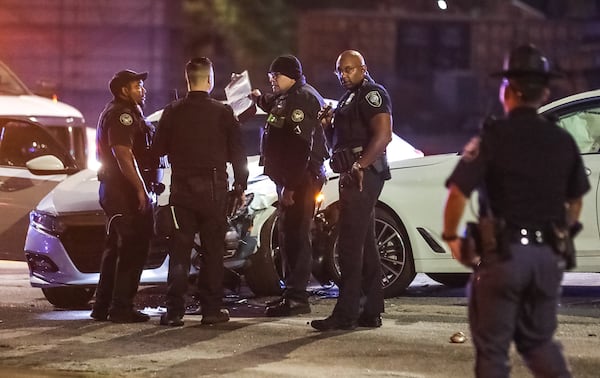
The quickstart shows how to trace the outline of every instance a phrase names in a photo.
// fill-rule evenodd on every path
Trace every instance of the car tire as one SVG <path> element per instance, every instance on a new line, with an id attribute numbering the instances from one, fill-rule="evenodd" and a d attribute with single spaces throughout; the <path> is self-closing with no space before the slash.
<path id="1" fill-rule="evenodd" d="M 389 298 L 401 295 L 411 283 L 416 275 L 415 271 L 411 245 L 407 233 L 403 224 L 395 219 L 385 210 L 379 208 L 375 208 L 375 234 L 379 236 L 378 245 L 382 268 L 382 282 L 384 289 L 384 297 Z M 338 230 L 335 224 L 332 230 L 331 245 L 326 263 L 327 263 L 334 282 L 339 285 L 341 279 L 339 264 L 339 256 L 337 250 Z M 386 240 L 386 245 L 381 245 L 381 240 Z"/>
<path id="2" fill-rule="evenodd" d="M 449 287 L 454 288 L 461 288 L 466 286 L 469 281 L 471 274 L 469 273 L 427 273 L 427 276 L 437 282 Z"/>
<path id="3" fill-rule="evenodd" d="M 94 295 L 95 291 L 95 288 L 85 287 L 55 287 L 51 288 L 42 288 L 42 291 L 47 300 L 53 305 L 58 308 L 73 309 L 85 307 Z"/>
<path id="4" fill-rule="evenodd" d="M 282 294 L 282 268 L 277 239 L 277 214 L 273 213 L 264 223 L 260 232 L 260 245 L 255 253 L 249 257 L 244 272 L 245 279 L 248 286 L 256 296 L 274 296 Z"/>

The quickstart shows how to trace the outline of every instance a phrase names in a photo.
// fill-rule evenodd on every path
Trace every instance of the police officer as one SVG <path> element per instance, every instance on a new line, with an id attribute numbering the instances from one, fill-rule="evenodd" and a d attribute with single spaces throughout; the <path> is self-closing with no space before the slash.
<path id="1" fill-rule="evenodd" d="M 96 298 L 91 317 L 97 320 L 109 320 L 119 323 L 141 322 L 147 321 L 149 316 L 133 309 L 133 299 L 137 291 L 142 270 L 147 257 L 152 230 L 153 219 L 150 199 L 152 185 L 159 182 L 158 161 L 151 156 L 150 147 L 154 131 L 151 124 L 145 121 L 141 108 L 144 104 L 146 92 L 144 84 L 148 74 L 125 70 L 115 74 L 108 85 L 115 99 L 107 104 L 100 117 L 97 129 L 97 156 L 102 165 L 98 174 L 100 185 L 99 191 L 100 203 L 108 218 L 105 248 L 102 258 L 99 283 L 96 292 Z"/>
<path id="2" fill-rule="evenodd" d="M 384 181 L 391 177 L 385 153 L 386 147 L 392 138 L 392 111 L 389 95 L 384 87 L 374 82 L 368 73 L 364 58 L 358 51 L 350 50 L 341 53 L 337 59 L 335 73 L 341 83 L 347 90 L 339 102 L 331 123 L 331 115 L 325 115 L 326 133 L 334 148 L 331 164 L 333 171 L 340 173 L 339 190 L 340 201 L 339 230 L 339 252 L 341 276 L 339 296 L 332 315 L 322 320 L 312 320 L 311 326 L 320 331 L 339 329 L 352 329 L 358 326 L 374 328 L 382 326 L 381 314 L 384 310 L 384 302 L 379 253 L 375 242 L 374 225 L 375 205 L 384 185 Z"/>
<path id="3" fill-rule="evenodd" d="M 187 290 L 191 255 L 195 234 L 199 234 L 203 251 L 198 283 L 203 325 L 229 321 L 228 311 L 222 307 L 224 269 L 223 264 L 225 235 L 227 226 L 228 182 L 226 163 L 232 162 L 234 174 L 234 192 L 239 204 L 243 203 L 248 176 L 247 161 L 241 138 L 240 125 L 231 108 L 209 97 L 214 85 L 213 63 L 206 57 L 194 58 L 186 64 L 185 71 L 189 91 L 186 97 L 169 104 L 164 110 L 159 123 L 153 149 L 158 156 L 166 155 L 172 167 L 171 186 L 169 202 L 173 218 L 174 232 L 170 254 L 167 299 L 167 312 L 161 317 L 160 325 L 182 326 L 185 309 L 184 296 Z"/>
<path id="4" fill-rule="evenodd" d="M 582 196 L 590 188 L 578 149 L 572 137 L 551 120 L 537 114 L 538 107 L 547 100 L 549 94 L 548 83 L 556 74 L 550 69 L 548 60 L 533 45 L 522 45 L 511 51 L 504 61 L 503 70 L 497 75 L 502 77 L 499 94 L 506 115 L 504 119 L 486 122 L 479 137 L 473 139 L 465 148 L 462 158 L 447 181 L 449 191 L 444 213 L 444 228 L 442 237 L 448 244 L 454 257 L 468 266 L 479 265 L 475 268 L 469 295 L 469 320 L 476 353 L 475 373 L 479 377 L 508 377 L 510 373 L 509 348 L 511 341 L 515 341 L 517 349 L 534 375 L 540 377 L 569 377 L 570 373 L 559 343 L 552 339 L 557 326 L 557 303 L 565 262 L 557 244 L 556 226 L 576 228 L 582 204 Z M 479 257 L 466 256 L 456 233 L 468 196 L 478 187 L 485 203 L 479 210 L 495 218 L 497 247 Z"/>
<path id="5" fill-rule="evenodd" d="M 280 249 L 283 257 L 285 289 L 282 298 L 267 306 L 265 314 L 269 316 L 288 316 L 310 312 L 307 288 L 311 275 L 312 253 L 310 242 L 310 226 L 314 213 L 316 196 L 320 191 L 325 180 L 325 171 L 323 163 L 328 156 L 324 135 L 317 116 L 324 103 L 322 96 L 306 82 L 300 61 L 294 55 L 283 55 L 276 58 L 270 66 L 268 75 L 272 86 L 273 93 L 263 95 L 257 90 L 252 91 L 259 107 L 269 114 L 265 125 L 261 147 L 261 155 L 265 173 L 276 185 L 278 197 L 278 225 Z"/>

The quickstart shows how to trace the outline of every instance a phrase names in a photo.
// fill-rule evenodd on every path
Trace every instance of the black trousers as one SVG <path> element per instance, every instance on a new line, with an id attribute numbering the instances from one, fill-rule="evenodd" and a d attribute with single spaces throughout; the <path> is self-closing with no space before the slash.
<path id="1" fill-rule="evenodd" d="M 112 312 L 125 312 L 133 309 L 133 300 L 138 289 L 140 277 L 147 258 L 153 226 L 153 213 L 151 209 L 141 213 L 137 209 L 137 199 L 134 193 L 124 190 L 122 186 L 114 183 L 100 182 L 100 203 L 108 219 L 104 251 L 101 262 L 99 283 L 96 292 L 96 301 L 94 307 L 98 309 L 108 309 Z"/>
<path id="2" fill-rule="evenodd" d="M 278 207 L 278 240 L 283 261 L 285 290 L 283 297 L 303 301 L 308 301 L 308 294 L 306 289 L 310 279 L 312 270 L 312 251 L 310 237 L 310 228 L 314 217 L 315 199 L 323 184 L 323 180 L 307 172 L 301 186 L 295 189 L 293 197 L 295 203 L 290 206 L 284 206 L 280 203 Z M 280 199 L 283 190 L 283 186 L 277 185 L 277 192 Z"/>
<path id="3" fill-rule="evenodd" d="M 477 377 L 510 377 L 509 351 L 510 344 L 514 340 L 517 350 L 536 377 L 571 377 L 570 373 L 562 352 L 561 345 L 552 338 L 557 326 L 557 309 L 564 264 L 561 257 L 557 256 L 548 245 L 529 245 L 511 244 L 511 257 L 507 260 L 499 261 L 492 256 L 484 260 L 473 274 L 470 286 L 469 305 L 469 318 L 472 335 L 476 350 L 476 359 L 475 372 Z"/>
<path id="4" fill-rule="evenodd" d="M 211 191 L 207 196 L 197 197 L 194 208 L 172 204 L 173 218 L 175 227 L 170 254 L 167 296 L 167 312 L 176 316 L 183 316 L 185 312 L 185 296 L 188 287 L 189 273 L 191 261 L 191 253 L 196 233 L 199 234 L 202 252 L 202 258 L 198 281 L 198 291 L 203 315 L 218 313 L 222 305 L 224 268 L 223 263 L 223 258 L 225 251 L 225 235 L 227 227 L 226 218 L 227 190 Z"/>
<path id="5" fill-rule="evenodd" d="M 347 173 L 343 173 L 340 178 L 339 188 L 340 198 L 340 210 L 338 247 L 341 275 L 338 300 L 333 311 L 333 316 L 346 321 L 355 321 L 362 312 L 367 316 L 376 316 L 384 311 L 384 301 L 383 288 L 381 280 L 382 274 L 379 254 L 375 240 L 375 223 L 374 219 L 375 205 L 383 187 L 384 181 L 381 176 L 371 169 L 366 169 L 364 173 L 363 184 L 363 191 L 360 192 L 357 185 Z"/>

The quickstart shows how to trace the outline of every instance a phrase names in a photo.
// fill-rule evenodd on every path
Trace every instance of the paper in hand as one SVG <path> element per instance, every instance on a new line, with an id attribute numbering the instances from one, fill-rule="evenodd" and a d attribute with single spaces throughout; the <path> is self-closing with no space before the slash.
<path id="1" fill-rule="evenodd" d="M 252 89 L 251 88 L 248 71 L 244 71 L 240 74 L 232 73 L 231 80 L 229 84 L 225 88 L 225 93 L 227 98 L 227 102 L 232 108 L 236 116 L 238 116 L 254 105 L 249 96 Z"/>

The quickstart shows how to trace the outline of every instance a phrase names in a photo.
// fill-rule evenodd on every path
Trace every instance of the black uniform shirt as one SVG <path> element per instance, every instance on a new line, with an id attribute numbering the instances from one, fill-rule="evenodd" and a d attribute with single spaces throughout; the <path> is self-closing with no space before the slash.
<path id="1" fill-rule="evenodd" d="M 480 137 L 473 138 L 465 148 L 462 158 L 445 184 L 454 183 L 466 197 L 476 188 L 484 184 L 494 216 L 503 217 L 509 225 L 519 227 L 542 228 L 552 221 L 560 222 L 564 220 L 564 205 L 567 200 L 579 198 L 588 191 L 590 187 L 579 151 L 572 137 L 553 122 L 537 114 L 535 108 L 515 108 L 506 119 L 488 122 L 484 126 Z"/>
<path id="2" fill-rule="evenodd" d="M 390 98 L 388 93 L 384 87 L 376 83 L 367 76 L 362 83 L 356 87 L 346 92 L 340 100 L 335 111 L 332 128 L 332 135 L 329 135 L 330 141 L 335 151 L 342 148 L 366 147 L 371 138 L 371 131 L 369 127 L 370 120 L 376 115 L 380 113 L 385 113 L 392 114 L 392 108 Z"/>
<path id="3" fill-rule="evenodd" d="M 240 189 L 245 189 L 248 177 L 247 160 L 241 137 L 240 125 L 231 108 L 211 98 L 207 92 L 201 91 L 192 91 L 184 98 L 173 102 L 165 107 L 158 126 L 152 150 L 159 156 L 167 155 L 172 167 L 172 175 L 183 177 L 210 173 L 215 169 L 219 175 L 226 175 L 226 162 L 232 162 L 234 174 L 234 185 Z"/>
<path id="4" fill-rule="evenodd" d="M 146 122 L 137 106 L 120 99 L 115 99 L 108 103 L 100 116 L 97 131 L 97 156 L 102 165 L 99 176 L 101 180 L 106 180 L 127 185 L 128 181 L 120 170 L 116 157 L 112 154 L 112 146 L 119 145 L 127 147 L 132 150 L 139 168 L 148 188 L 152 175 L 148 171 L 158 168 L 158 161 L 151 156 L 150 149 L 153 133 L 151 125 Z"/>
<path id="5" fill-rule="evenodd" d="M 317 118 L 318 113 L 324 104 L 324 100 L 314 88 L 306 83 L 303 76 L 287 92 L 276 95 L 263 95 L 258 100 L 256 104 L 269 114 L 262 139 L 261 150 L 265 172 L 276 184 L 281 185 L 292 190 L 302 184 L 308 168 L 314 175 L 318 175 L 324 170 L 323 161 L 329 157 L 323 131 Z"/>

